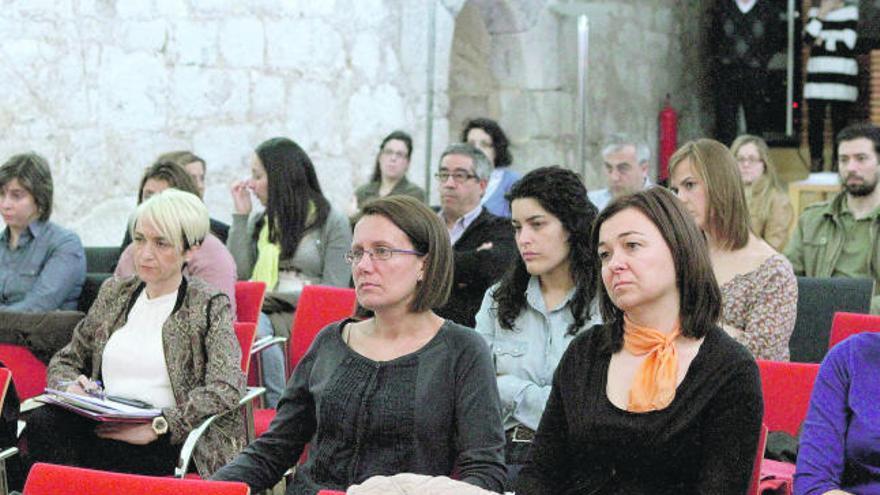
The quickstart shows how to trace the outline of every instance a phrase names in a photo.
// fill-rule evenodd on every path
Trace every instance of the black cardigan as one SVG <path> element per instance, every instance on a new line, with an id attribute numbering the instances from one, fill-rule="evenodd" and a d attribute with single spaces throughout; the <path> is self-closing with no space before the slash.
<path id="1" fill-rule="evenodd" d="M 479 308 L 486 290 L 497 281 L 518 255 L 515 244 L 513 229 L 509 219 L 495 216 L 483 207 L 481 212 L 468 227 L 454 246 L 454 284 L 447 304 L 434 311 L 439 315 L 462 325 L 473 328 L 475 324 L 475 316 Z M 492 243 L 492 249 L 476 250 L 487 241 Z"/>
<path id="2" fill-rule="evenodd" d="M 684 494 L 741 495 L 747 491 L 757 447 L 763 412 L 761 388 L 757 366 L 749 352 L 718 327 L 710 328 L 682 383 L 677 387 L 675 400 L 665 409 L 646 413 L 636 413 L 620 410 L 608 400 L 606 390 L 610 355 L 605 344 L 610 327 L 597 326 L 573 339 L 554 375 L 553 387 L 532 448 L 532 460 L 519 475 L 516 492 L 531 495 L 553 494 L 638 495 Z"/>

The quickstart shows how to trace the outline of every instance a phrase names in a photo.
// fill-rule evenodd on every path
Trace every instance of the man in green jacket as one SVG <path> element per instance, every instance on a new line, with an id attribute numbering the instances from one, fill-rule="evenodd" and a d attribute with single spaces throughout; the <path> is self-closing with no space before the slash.
<path id="1" fill-rule="evenodd" d="M 880 298 L 877 288 L 880 277 L 880 251 L 877 246 L 880 241 L 880 191 L 877 187 L 880 168 L 878 161 L 880 154 L 880 128 L 870 124 L 856 124 L 845 128 L 837 135 L 837 144 L 840 178 L 843 190 L 829 201 L 814 204 L 807 207 L 801 215 L 796 229 L 785 251 L 797 275 L 812 277 L 834 277 L 871 278 L 876 282 L 871 305 L 871 313 L 880 315 Z"/>

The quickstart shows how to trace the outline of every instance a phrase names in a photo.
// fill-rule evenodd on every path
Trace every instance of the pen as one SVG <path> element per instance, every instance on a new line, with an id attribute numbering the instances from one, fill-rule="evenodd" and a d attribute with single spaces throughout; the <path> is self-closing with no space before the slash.
<path id="1" fill-rule="evenodd" d="M 82 389 L 89 395 L 103 399 L 104 397 L 104 393 L 102 381 L 98 380 L 91 381 Z M 79 384 L 78 380 L 67 380 L 59 382 L 59 386 L 63 387 L 67 387 L 73 384 Z"/>

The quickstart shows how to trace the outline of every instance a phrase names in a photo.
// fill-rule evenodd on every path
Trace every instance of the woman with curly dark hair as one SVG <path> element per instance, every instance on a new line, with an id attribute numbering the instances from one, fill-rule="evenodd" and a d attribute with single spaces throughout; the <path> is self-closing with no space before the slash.
<path id="1" fill-rule="evenodd" d="M 509 140 L 500 126 L 496 121 L 486 118 L 477 118 L 467 121 L 461 134 L 461 141 L 473 145 L 482 151 L 488 157 L 494 168 L 487 185 L 481 203 L 492 214 L 507 218 L 511 216 L 510 206 L 505 196 L 516 181 L 520 179 L 520 174 L 510 169 L 513 159 L 509 149 Z"/>
<path id="2" fill-rule="evenodd" d="M 595 251 L 588 235 L 597 210 L 587 197 L 587 190 L 574 172 L 555 166 L 536 169 L 517 182 L 508 194 L 520 257 L 500 282 L 487 291 L 476 319 L 476 330 L 486 339 L 493 351 L 507 439 L 506 459 L 514 479 L 519 465 L 524 463 L 547 400 L 555 367 L 572 338 L 583 329 L 600 322 L 596 311 L 591 311 L 597 283 L 594 261 Z"/>

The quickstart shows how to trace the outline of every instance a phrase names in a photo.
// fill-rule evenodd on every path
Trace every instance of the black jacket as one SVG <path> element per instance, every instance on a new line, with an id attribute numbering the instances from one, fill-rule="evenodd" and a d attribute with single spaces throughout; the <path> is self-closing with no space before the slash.
<path id="1" fill-rule="evenodd" d="M 434 311 L 439 315 L 461 325 L 473 328 L 475 324 L 475 316 L 479 308 L 486 290 L 499 279 L 518 254 L 515 246 L 514 233 L 510 220 L 493 215 L 483 208 L 480 214 L 468 227 L 454 246 L 454 282 L 450 297 L 446 305 Z M 492 248 L 479 250 L 478 248 L 488 242 L 492 243 Z"/>

